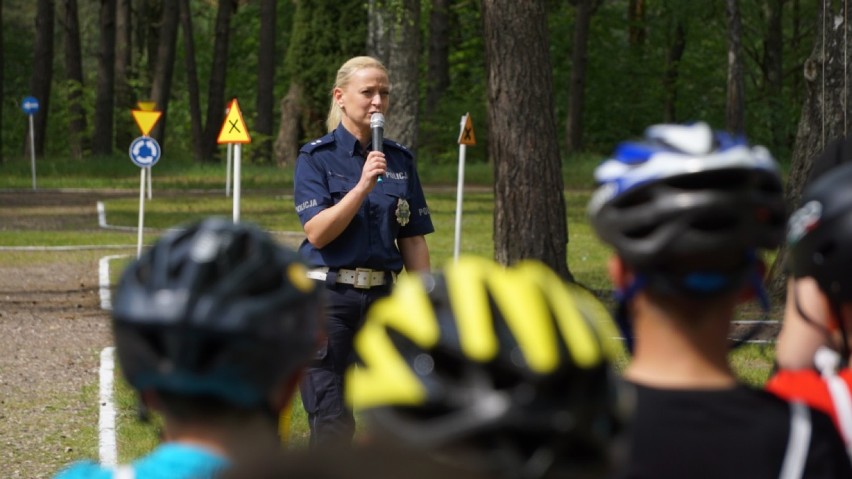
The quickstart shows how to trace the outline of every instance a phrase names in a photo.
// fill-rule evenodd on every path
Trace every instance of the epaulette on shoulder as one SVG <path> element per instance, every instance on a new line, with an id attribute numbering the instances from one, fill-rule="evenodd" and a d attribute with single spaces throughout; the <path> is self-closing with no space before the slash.
<path id="1" fill-rule="evenodd" d="M 334 143 L 334 135 L 330 132 L 324 136 L 305 144 L 300 148 L 300 152 L 311 154 L 315 150 L 326 145 L 330 145 Z"/>
<path id="2" fill-rule="evenodd" d="M 383 141 L 384 146 L 388 147 L 388 146 L 401 151 L 406 154 L 409 158 L 413 158 L 413 153 L 405 146 L 393 140 L 385 139 Z"/>

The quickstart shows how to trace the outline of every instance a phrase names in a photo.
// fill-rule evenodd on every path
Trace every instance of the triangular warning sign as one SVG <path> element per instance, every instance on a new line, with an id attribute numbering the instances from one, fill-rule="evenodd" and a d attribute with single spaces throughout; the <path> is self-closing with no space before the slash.
<path id="1" fill-rule="evenodd" d="M 461 132 L 460 133 L 458 141 L 458 144 L 471 146 L 476 144 L 475 136 L 471 119 L 470 114 L 466 113 Z"/>
<path id="2" fill-rule="evenodd" d="M 147 136 L 151 130 L 158 121 L 162 113 L 161 111 L 131 110 L 133 116 L 143 136 Z"/>
<path id="3" fill-rule="evenodd" d="M 217 144 L 232 143 L 250 143 L 251 139 L 249 133 L 238 105 L 237 99 L 235 97 L 228 108 L 228 112 L 217 140 Z"/>

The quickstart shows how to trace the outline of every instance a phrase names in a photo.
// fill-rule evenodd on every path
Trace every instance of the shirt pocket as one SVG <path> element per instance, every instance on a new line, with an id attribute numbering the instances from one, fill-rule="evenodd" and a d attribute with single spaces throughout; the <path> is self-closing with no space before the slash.
<path id="1" fill-rule="evenodd" d="M 392 227 L 394 237 L 403 223 L 407 224 L 410 219 L 410 206 L 408 205 L 407 190 L 407 184 L 403 181 L 385 181 L 378 187 L 382 188 L 382 198 L 380 208 L 384 210 L 384 215 L 386 215 Z"/>
<path id="2" fill-rule="evenodd" d="M 335 204 L 337 204 L 347 193 L 353 189 L 356 183 L 353 181 L 345 177 L 337 175 L 330 175 L 328 178 L 329 192 Z"/>

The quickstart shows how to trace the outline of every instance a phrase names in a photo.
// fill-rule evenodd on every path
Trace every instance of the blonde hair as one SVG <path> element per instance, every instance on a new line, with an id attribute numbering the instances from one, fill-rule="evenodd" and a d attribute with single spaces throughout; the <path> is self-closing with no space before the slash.
<path id="1" fill-rule="evenodd" d="M 342 110 L 334 98 L 334 90 L 338 88 L 343 88 L 347 84 L 354 73 L 363 69 L 370 68 L 376 68 L 388 74 L 386 67 L 377 59 L 369 56 L 357 56 L 348 60 L 341 66 L 337 72 L 336 79 L 331 91 L 331 103 L 326 122 L 327 129 L 330 132 L 336 129 L 342 118 Z"/>

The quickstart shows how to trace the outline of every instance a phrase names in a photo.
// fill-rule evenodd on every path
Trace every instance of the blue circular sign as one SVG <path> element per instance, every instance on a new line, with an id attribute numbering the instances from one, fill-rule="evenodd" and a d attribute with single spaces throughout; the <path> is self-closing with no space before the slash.
<path id="1" fill-rule="evenodd" d="M 153 138 L 146 136 L 135 138 L 131 144 L 129 150 L 130 158 L 134 164 L 140 167 L 150 167 L 157 163 L 161 155 L 161 150 L 157 141 Z"/>
<path id="2" fill-rule="evenodd" d="M 31 115 L 36 113 L 39 109 L 39 103 L 37 98 L 30 96 L 28 96 L 23 99 L 21 106 L 25 114 Z"/>

